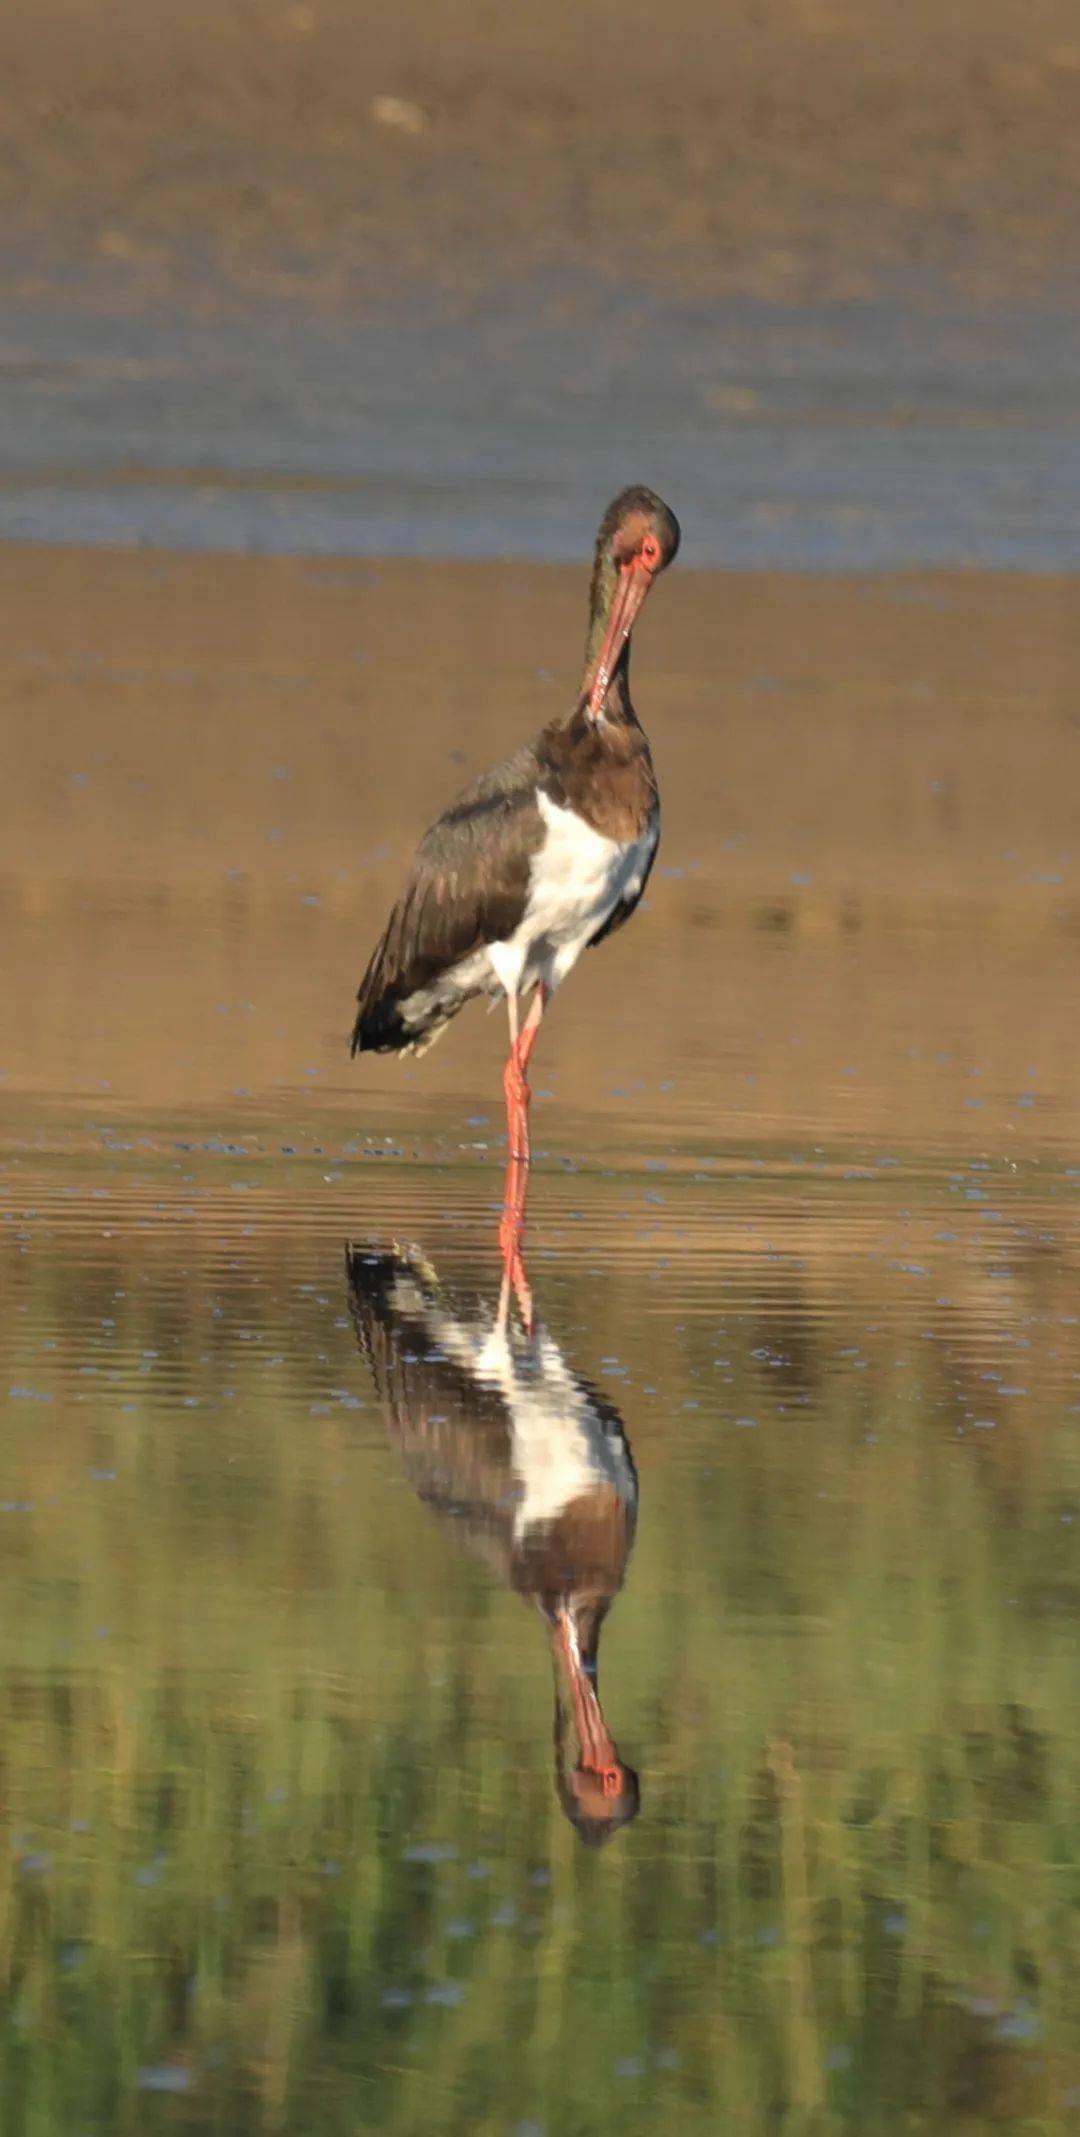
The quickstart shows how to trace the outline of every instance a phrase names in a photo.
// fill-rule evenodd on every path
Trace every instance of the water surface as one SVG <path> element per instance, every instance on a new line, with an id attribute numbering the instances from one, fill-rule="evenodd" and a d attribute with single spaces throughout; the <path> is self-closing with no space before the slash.
<path id="1" fill-rule="evenodd" d="M 267 303 L 233 319 L 217 298 L 133 306 L 65 280 L 52 298 L 0 300 L 0 538 L 225 551 L 569 560 L 579 556 L 606 500 L 630 479 L 644 479 L 678 503 L 687 560 L 701 566 L 849 571 L 968 566 L 1050 571 L 1080 566 L 1080 420 L 1074 311 L 1001 295 L 967 306 L 920 279 L 845 302 L 805 295 L 796 303 L 694 297 L 585 273 L 507 273 L 446 298 L 429 278 L 402 291 L 377 275 L 357 312 Z"/>
<path id="2" fill-rule="evenodd" d="M 415 832 L 470 770 L 561 702 L 578 653 L 580 578 L 554 571 L 7 554 L 0 561 L 5 821 L 0 1336 L 0 1767 L 4 2130 L 228 2132 L 1072 2129 L 1080 2112 L 1077 1569 L 1080 1463 L 1075 601 L 1069 581 L 923 578 L 866 583 L 672 577 L 646 613 L 636 674 L 665 790 L 665 841 L 645 912 L 566 984 L 538 1052 L 529 1263 L 545 1350 L 531 1369 L 585 1390 L 637 1473 L 637 1532 L 618 1566 L 599 1651 L 603 1713 L 641 1801 L 599 1848 L 566 1812 L 575 1747 L 543 1613 L 502 1550 L 482 1471 L 495 1414 L 445 1359 L 496 1310 L 503 1154 L 499 1024 L 475 1011 L 420 1065 L 347 1064 L 343 1042 L 362 961 Z M 382 1382 L 360 1344 L 349 1262 L 411 1252 L 443 1315 L 438 1344 L 402 1341 Z"/>

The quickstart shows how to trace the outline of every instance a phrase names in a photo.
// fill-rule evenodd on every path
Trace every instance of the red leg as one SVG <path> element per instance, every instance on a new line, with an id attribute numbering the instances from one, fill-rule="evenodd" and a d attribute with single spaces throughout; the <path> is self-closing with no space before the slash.
<path id="1" fill-rule="evenodd" d="M 526 1076 L 520 1062 L 516 1043 L 511 1049 L 505 1066 L 503 1079 L 507 1113 L 508 1149 L 511 1161 L 527 1168 L 531 1161 L 528 1115 L 531 1096 Z"/>
<path id="2" fill-rule="evenodd" d="M 527 1200 L 529 1173 L 528 1165 L 512 1152 L 508 1159 L 504 1183 L 502 1215 L 499 1232 L 499 1239 L 505 1274 L 513 1277 L 515 1293 L 519 1290 L 518 1273 L 524 1279 L 523 1265 L 521 1259 Z"/>
<path id="3" fill-rule="evenodd" d="M 507 1107 L 508 1139 L 511 1157 L 526 1166 L 532 1161 L 528 1125 L 528 1111 L 531 1100 L 527 1071 L 550 990 L 541 984 L 536 990 L 524 1023 L 518 1033 L 516 997 L 508 997 L 511 1037 L 511 1045 L 503 1080 Z"/>
<path id="4" fill-rule="evenodd" d="M 531 1335 L 534 1328 L 534 1302 L 525 1266 L 522 1245 L 528 1172 L 512 1158 L 507 1167 L 503 1216 L 500 1226 L 500 1244 L 503 1260 L 503 1276 L 498 1313 L 498 1325 L 504 1329 L 508 1321 L 511 1292 L 515 1297 L 525 1331 Z"/>
<path id="5" fill-rule="evenodd" d="M 550 991 L 542 986 L 536 992 L 520 1034 L 517 1029 L 517 1002 L 508 996 L 511 1037 L 511 1048 L 504 1072 L 508 1135 L 508 1158 L 500 1239 L 505 1274 L 512 1284 L 527 1327 L 532 1325 L 532 1301 L 521 1254 L 531 1156 L 528 1115 L 531 1096 L 527 1078 L 527 1068 Z"/>
<path id="6" fill-rule="evenodd" d="M 518 1043 L 519 1062 L 524 1076 L 539 1032 L 540 1024 L 552 990 L 542 982 L 536 989 Z"/>

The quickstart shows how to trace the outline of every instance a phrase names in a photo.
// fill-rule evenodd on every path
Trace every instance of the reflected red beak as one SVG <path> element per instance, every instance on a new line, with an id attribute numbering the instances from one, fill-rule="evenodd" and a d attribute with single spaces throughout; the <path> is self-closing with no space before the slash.
<path id="1" fill-rule="evenodd" d="M 567 1612 L 560 1612 L 557 1629 L 558 1642 L 569 1688 L 583 1766 L 601 1777 L 605 1795 L 620 1793 L 622 1770 L 615 1745 L 607 1728 L 592 1679 L 582 1660 L 575 1631 Z"/>
<path id="2" fill-rule="evenodd" d="M 589 690 L 588 710 L 590 718 L 596 718 L 602 710 L 611 679 L 653 580 L 653 572 L 638 558 L 620 568 L 620 580 L 616 592 L 595 675 Z"/>

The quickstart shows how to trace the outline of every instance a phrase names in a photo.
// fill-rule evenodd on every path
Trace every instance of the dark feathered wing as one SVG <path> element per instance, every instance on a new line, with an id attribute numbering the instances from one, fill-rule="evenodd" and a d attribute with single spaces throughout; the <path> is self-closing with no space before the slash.
<path id="1" fill-rule="evenodd" d="M 430 1042 L 467 997 L 439 984 L 475 950 L 513 935 L 527 902 L 531 861 L 544 830 L 536 798 L 539 769 L 531 747 L 485 776 L 458 798 L 425 836 L 414 859 L 410 877 L 370 961 L 360 988 L 351 1051 L 393 1051 Z M 434 996 L 420 1023 L 402 1016 L 404 1004 L 434 988 Z"/>
<path id="2" fill-rule="evenodd" d="M 457 1535 L 507 1577 L 509 1565 L 509 1534 L 516 1502 L 510 1461 L 511 1421 L 502 1391 L 440 1352 L 431 1323 L 443 1312 L 453 1321 L 460 1319 L 443 1302 L 435 1276 L 417 1256 L 398 1251 L 351 1249 L 346 1251 L 353 1323 L 408 1480 L 420 1499 L 442 1517 L 452 1519 Z M 463 1331 L 485 1333 L 483 1317 L 459 1320 Z"/>
<path id="3" fill-rule="evenodd" d="M 416 1251 L 352 1248 L 346 1250 L 351 1313 L 358 1338 L 409 1481 L 418 1496 L 440 1516 L 453 1518 L 458 1536 L 508 1578 L 511 1570 L 512 1529 L 521 1486 L 512 1463 L 513 1398 L 494 1375 L 486 1376 L 479 1353 L 493 1321 L 481 1308 L 462 1314 L 442 1292 L 435 1273 Z M 598 1425 L 619 1439 L 636 1492 L 636 1478 L 620 1413 L 576 1373 L 573 1382 L 590 1407 Z M 528 1337 L 510 1337 L 514 1374 L 532 1402 L 545 1383 L 541 1358 Z M 454 1327 L 462 1336 L 462 1358 L 447 1356 L 445 1330 Z M 464 1361 L 471 1347 L 477 1358 L 472 1368 Z M 634 1507 L 630 1507 L 628 1537 L 633 1534 Z"/>
<path id="4" fill-rule="evenodd" d="M 592 936 L 587 946 L 595 947 L 628 921 L 643 897 L 654 865 L 659 844 L 659 834 L 654 841 L 639 884 L 633 895 L 622 899 L 616 904 L 596 934 Z"/>

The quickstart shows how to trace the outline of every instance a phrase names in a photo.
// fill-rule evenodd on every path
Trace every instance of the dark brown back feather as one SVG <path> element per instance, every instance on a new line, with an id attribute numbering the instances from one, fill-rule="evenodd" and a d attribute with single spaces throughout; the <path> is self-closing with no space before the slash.
<path id="1" fill-rule="evenodd" d="M 658 785 L 647 738 L 634 713 L 621 671 L 612 684 L 604 720 L 593 724 L 581 705 L 569 720 L 552 722 L 543 732 L 536 747 L 546 789 L 559 804 L 573 809 L 598 833 L 624 843 L 641 837 L 658 810 Z"/>

